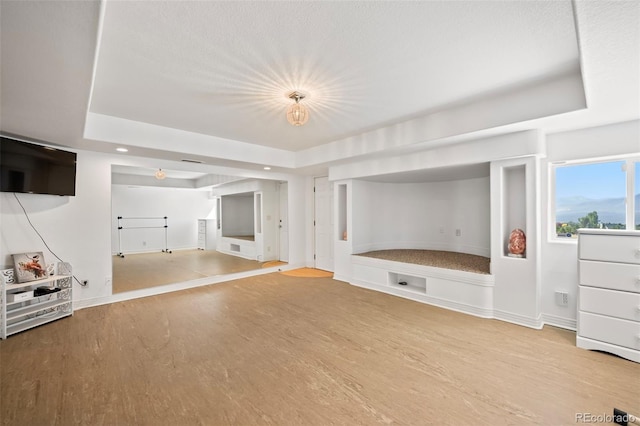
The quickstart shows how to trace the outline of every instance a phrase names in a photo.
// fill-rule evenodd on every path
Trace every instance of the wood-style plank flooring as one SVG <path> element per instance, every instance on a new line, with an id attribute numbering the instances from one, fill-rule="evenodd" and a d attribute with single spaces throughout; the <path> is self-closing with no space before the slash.
<path id="1" fill-rule="evenodd" d="M 135 254 L 126 254 L 124 258 L 113 256 L 113 270 L 112 289 L 113 293 L 119 293 L 192 280 L 206 277 L 230 274 L 258 269 L 262 267 L 263 262 L 251 260 L 218 252 L 214 250 L 179 250 L 172 253 L 163 253 L 159 252 Z"/>
<path id="2" fill-rule="evenodd" d="M 611 414 L 613 406 L 640 414 L 640 365 L 611 355 L 576 348 L 574 332 L 546 326 L 542 332 L 494 320 L 482 319 L 363 289 L 326 278 L 301 278 L 272 274 L 81 310 L 69 317 L 0 341 L 0 418 L 4 425 L 332 425 L 400 424 L 405 425 L 531 425 L 576 425 L 576 413 Z"/>

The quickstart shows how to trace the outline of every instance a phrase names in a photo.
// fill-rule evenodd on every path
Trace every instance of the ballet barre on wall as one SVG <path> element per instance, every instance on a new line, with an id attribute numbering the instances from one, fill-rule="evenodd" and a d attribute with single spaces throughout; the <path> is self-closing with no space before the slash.
<path id="1" fill-rule="evenodd" d="M 160 217 L 129 217 L 117 216 L 118 224 L 118 246 L 119 251 L 117 255 L 122 258 L 124 258 L 124 254 L 122 248 L 122 236 L 121 234 L 123 230 L 138 229 L 164 229 L 165 247 L 162 251 L 164 253 L 173 253 L 168 248 L 168 216 Z M 128 226 L 126 227 L 122 225 L 122 220 L 164 220 L 164 225 L 158 226 Z"/>

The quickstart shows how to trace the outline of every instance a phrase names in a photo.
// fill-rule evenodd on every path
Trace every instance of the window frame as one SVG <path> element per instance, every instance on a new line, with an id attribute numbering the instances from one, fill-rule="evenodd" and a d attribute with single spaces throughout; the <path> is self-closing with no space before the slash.
<path id="1" fill-rule="evenodd" d="M 548 163 L 548 204 L 549 208 L 547 217 L 548 225 L 547 241 L 550 242 L 564 244 L 577 244 L 577 239 L 569 238 L 562 238 L 557 236 L 556 229 L 556 170 L 561 167 L 574 166 L 615 162 L 624 162 L 625 173 L 626 177 L 626 199 L 625 224 L 626 230 L 635 230 L 635 193 L 640 192 L 640 188 L 635 188 L 635 180 L 636 164 L 640 164 L 640 156 L 632 156 L 627 155 L 612 157 L 587 159 L 566 161 L 553 161 Z"/>

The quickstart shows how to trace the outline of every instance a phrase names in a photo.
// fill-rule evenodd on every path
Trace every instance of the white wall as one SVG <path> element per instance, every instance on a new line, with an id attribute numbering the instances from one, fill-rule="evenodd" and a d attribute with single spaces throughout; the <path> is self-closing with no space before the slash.
<path id="1" fill-rule="evenodd" d="M 74 274 L 80 280 L 89 280 L 89 285 L 84 288 L 74 281 L 74 301 L 98 298 L 111 295 L 111 158 L 105 155 L 79 151 L 77 161 L 76 197 L 22 194 L 18 195 L 33 223 L 52 250 L 65 261 L 72 264 Z M 3 192 L 0 196 L 1 206 L 1 235 L 0 254 L 5 267 L 12 267 L 10 254 L 31 251 L 42 251 L 48 264 L 56 260 L 29 225 L 13 194 Z"/>
<path id="2" fill-rule="evenodd" d="M 111 167 L 113 163 L 144 167 L 161 167 L 168 170 L 175 166 L 177 170 L 185 169 L 184 164 L 174 162 L 153 160 L 136 157 L 78 151 L 76 197 L 66 197 L 23 194 L 19 195 L 31 219 L 52 249 L 66 261 L 71 263 L 78 279 L 90 281 L 85 288 L 74 282 L 74 304 L 76 308 L 109 302 L 112 298 L 112 250 Z M 48 263 L 54 259 L 29 225 L 13 195 L 9 193 L 0 193 L 0 258 L 5 267 L 12 267 L 11 254 L 32 251 L 42 251 Z M 312 253 L 309 261 L 305 236 L 307 226 L 313 220 L 307 220 L 306 211 L 305 177 L 277 175 L 279 180 L 289 180 L 290 264 L 302 266 L 308 262 L 312 263 Z M 194 170 L 216 172 L 214 168 L 210 170 L 202 165 L 188 165 Z"/>
<path id="3" fill-rule="evenodd" d="M 111 228 L 112 248 L 112 253 L 116 255 L 120 250 L 118 244 L 117 217 L 121 216 L 125 218 L 138 217 L 162 217 L 167 216 L 167 247 L 171 250 L 197 248 L 197 219 L 208 218 L 213 218 L 215 214 L 215 200 L 209 197 L 208 192 L 188 189 L 145 187 L 132 187 L 121 185 L 112 185 L 112 224 Z M 142 229 L 122 229 L 121 234 L 121 248 L 124 253 L 148 252 L 159 251 L 165 248 L 165 237 L 163 228 L 146 228 Z M 164 220 L 156 219 L 124 219 L 120 222 L 124 228 L 143 226 L 164 226 Z"/>
<path id="4" fill-rule="evenodd" d="M 354 253 L 359 253 L 374 250 L 401 248 L 430 249 L 462 252 L 490 257 L 490 198 L 489 177 L 440 182 L 414 183 L 380 183 L 364 181 L 353 181 L 353 228 L 352 232 Z M 461 235 L 456 237 L 456 229 L 460 229 Z"/>
<path id="5" fill-rule="evenodd" d="M 547 135 L 547 158 L 541 162 L 541 194 L 542 252 L 541 308 L 545 322 L 574 329 L 577 309 L 578 269 L 577 241 L 554 241 L 548 236 L 555 231 L 555 223 L 550 220 L 550 185 L 555 184 L 549 180 L 549 167 L 552 162 L 560 161 L 585 160 L 622 155 L 640 155 L 640 120 L 635 120 L 611 125 Z M 569 293 L 569 304 L 566 308 L 555 304 L 555 290 L 562 290 Z"/>
<path id="6" fill-rule="evenodd" d="M 289 237 L 289 264 L 300 267 L 305 266 L 313 266 L 313 198 L 312 185 L 313 179 L 303 176 L 292 176 L 288 181 L 288 215 L 289 225 L 288 229 Z"/>

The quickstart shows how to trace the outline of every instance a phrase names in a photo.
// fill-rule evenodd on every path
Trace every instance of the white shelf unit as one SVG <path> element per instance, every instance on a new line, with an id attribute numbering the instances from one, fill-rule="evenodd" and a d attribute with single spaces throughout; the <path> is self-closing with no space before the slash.
<path id="1" fill-rule="evenodd" d="M 50 322 L 73 314 L 71 265 L 60 261 L 57 265 L 57 273 L 50 275 L 43 279 L 21 283 L 16 282 L 14 269 L 5 269 L 1 271 L 0 311 L 0 338 L 5 339 L 9 336 Z M 41 296 L 33 296 L 18 301 L 8 302 L 8 295 L 18 293 L 22 291 L 32 291 L 41 286 L 53 286 L 61 289 L 59 291 Z M 49 270 L 54 270 L 53 266 Z"/>
<path id="2" fill-rule="evenodd" d="M 640 362 L 640 232 L 628 230 L 580 229 L 578 242 L 579 246 L 579 268 L 578 317 L 576 342 L 578 347 L 586 349 L 605 351 L 636 362 Z"/>
<path id="3" fill-rule="evenodd" d="M 388 272 L 388 281 L 390 286 L 395 287 L 402 290 L 413 292 L 420 294 L 427 294 L 427 287 L 426 285 L 427 281 L 426 277 L 415 276 L 392 272 Z M 404 283 L 406 284 L 399 284 Z"/>

